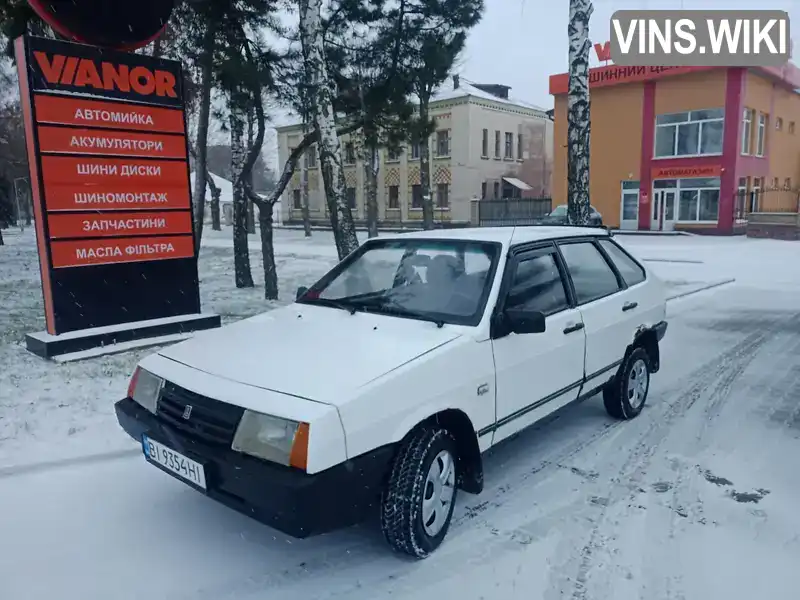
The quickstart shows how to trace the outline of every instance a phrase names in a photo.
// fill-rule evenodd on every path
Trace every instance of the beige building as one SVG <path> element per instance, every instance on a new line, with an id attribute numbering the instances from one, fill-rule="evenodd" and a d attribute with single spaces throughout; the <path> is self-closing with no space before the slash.
<path id="1" fill-rule="evenodd" d="M 510 98 L 508 86 L 469 84 L 455 76 L 448 86 L 436 95 L 430 105 L 431 115 L 436 118 L 437 128 L 429 140 L 434 220 L 455 225 L 464 225 L 470 222 L 472 201 L 483 199 L 550 196 L 553 149 L 553 123 L 544 109 Z M 380 169 L 378 175 L 379 220 L 383 226 L 413 226 L 422 220 L 422 199 L 420 189 L 419 148 L 411 143 L 395 156 L 385 149 L 380 149 Z M 357 223 L 364 223 L 366 216 L 363 164 L 359 157 L 355 135 L 342 137 L 347 193 Z M 328 222 L 328 213 L 315 149 L 306 156 L 309 166 L 309 204 L 312 222 L 323 224 Z M 301 224 L 301 174 L 299 168 L 282 197 L 284 224 Z M 290 151 L 302 140 L 302 128 L 299 123 L 277 128 L 279 164 L 284 165 Z"/>

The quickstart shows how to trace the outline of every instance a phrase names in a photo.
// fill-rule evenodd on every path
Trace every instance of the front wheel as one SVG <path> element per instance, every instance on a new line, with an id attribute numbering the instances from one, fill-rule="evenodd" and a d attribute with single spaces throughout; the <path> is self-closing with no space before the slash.
<path id="1" fill-rule="evenodd" d="M 624 361 L 615 377 L 603 390 L 603 395 L 605 407 L 609 415 L 615 418 L 628 420 L 637 416 L 641 411 L 646 401 L 649 390 L 650 376 L 650 362 L 648 354 L 642 347 L 635 347 Z"/>
<path id="2" fill-rule="evenodd" d="M 448 531 L 455 503 L 458 464 L 455 440 L 446 429 L 425 426 L 416 430 L 400 449 L 394 463 L 390 477 L 381 499 L 381 527 L 387 541 L 393 549 L 419 559 L 426 557 L 440 545 Z"/>

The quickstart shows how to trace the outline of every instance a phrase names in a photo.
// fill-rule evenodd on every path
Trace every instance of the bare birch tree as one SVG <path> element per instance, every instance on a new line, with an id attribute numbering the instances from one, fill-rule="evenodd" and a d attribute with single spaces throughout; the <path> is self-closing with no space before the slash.
<path id="1" fill-rule="evenodd" d="M 247 206 L 248 198 L 245 190 L 248 181 L 243 176 L 246 153 L 244 134 L 246 116 L 242 107 L 243 100 L 238 93 L 231 98 L 230 116 L 231 169 L 233 188 L 233 231 L 235 283 L 237 288 L 255 287 L 250 266 L 247 227 Z"/>
<path id="2" fill-rule="evenodd" d="M 311 116 L 318 142 L 319 162 L 337 250 L 340 261 L 359 246 L 351 210 L 345 195 L 346 182 L 342 162 L 340 141 L 337 134 L 336 117 L 334 105 L 337 94 L 336 86 L 329 76 L 326 64 L 321 10 L 322 6 L 321 0 L 299 0 L 300 18 L 300 33 L 304 66 L 309 87 Z"/>
<path id="3" fill-rule="evenodd" d="M 591 43 L 589 39 L 589 23 L 593 8 L 591 0 L 570 0 L 568 33 L 569 39 L 569 81 L 567 107 L 568 165 L 567 171 L 568 185 L 568 222 L 573 225 L 587 225 L 589 220 L 590 206 L 589 190 L 590 178 L 590 119 L 589 58 Z"/>

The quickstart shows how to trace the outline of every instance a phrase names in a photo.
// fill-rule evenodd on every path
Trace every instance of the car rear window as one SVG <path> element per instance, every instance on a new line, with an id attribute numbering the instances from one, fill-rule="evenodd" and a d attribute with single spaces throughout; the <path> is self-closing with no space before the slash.
<path id="1" fill-rule="evenodd" d="M 579 305 L 585 304 L 604 297 L 619 291 L 619 286 L 616 275 L 596 246 L 590 242 L 569 242 L 558 244 L 572 279 L 577 301 Z"/>
<path id="2" fill-rule="evenodd" d="M 620 273 L 627 286 L 633 286 L 645 280 L 646 276 L 644 269 L 620 247 L 614 242 L 610 240 L 601 240 L 600 245 L 605 250 Z"/>

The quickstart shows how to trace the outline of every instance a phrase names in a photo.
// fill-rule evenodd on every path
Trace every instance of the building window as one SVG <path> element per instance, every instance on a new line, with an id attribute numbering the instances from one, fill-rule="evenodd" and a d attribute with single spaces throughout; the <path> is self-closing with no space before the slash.
<path id="1" fill-rule="evenodd" d="M 388 147 L 387 150 L 387 162 L 395 162 L 399 161 L 400 152 L 401 151 L 397 148 Z"/>
<path id="2" fill-rule="evenodd" d="M 399 186 L 395 185 L 388 186 L 388 209 L 399 209 Z"/>
<path id="3" fill-rule="evenodd" d="M 756 143 L 756 156 L 763 157 L 765 149 L 765 142 L 767 123 L 767 115 L 764 113 L 759 113 L 758 129 Z"/>
<path id="4" fill-rule="evenodd" d="M 488 129 L 482 129 L 482 140 L 481 153 L 481 157 L 488 158 Z"/>
<path id="5" fill-rule="evenodd" d="M 784 188 L 788 190 L 792 189 L 791 188 L 791 178 L 786 178 L 784 182 Z"/>
<path id="6" fill-rule="evenodd" d="M 751 150 L 752 129 L 753 117 L 753 112 L 751 109 L 745 108 L 743 113 L 742 128 L 742 138 L 741 155 L 749 155 Z"/>
<path id="7" fill-rule="evenodd" d="M 348 205 L 351 210 L 356 208 L 356 187 L 346 187 L 346 197 Z"/>
<path id="8" fill-rule="evenodd" d="M 700 178 L 682 179 L 678 182 L 680 191 L 678 221 L 696 221 L 717 222 L 719 214 L 720 178 Z"/>
<path id="9" fill-rule="evenodd" d="M 778 131 L 782 131 L 783 127 L 783 122 L 782 118 L 778 117 L 776 120 L 775 125 L 775 129 Z"/>
<path id="10" fill-rule="evenodd" d="M 794 134 L 795 132 L 795 123 L 794 121 L 790 121 L 788 125 L 788 133 L 790 134 Z"/>
<path id="11" fill-rule="evenodd" d="M 414 159 L 419 159 L 420 157 L 420 144 L 415 142 L 416 143 L 412 143 L 411 148 L 411 158 Z"/>
<path id="12" fill-rule="evenodd" d="M 505 132 L 505 137 L 504 158 L 509 159 L 513 159 L 514 141 L 514 133 Z"/>
<path id="13" fill-rule="evenodd" d="M 315 168 L 316 166 L 317 155 L 316 148 L 312 146 L 304 152 L 305 168 Z"/>
<path id="14" fill-rule="evenodd" d="M 421 209 L 423 205 L 422 196 L 422 190 L 421 185 L 417 184 L 412 185 L 412 208 L 417 209 Z"/>
<path id="15" fill-rule="evenodd" d="M 293 201 L 293 209 L 302 209 L 301 189 L 295 189 L 292 191 Z"/>
<path id="16" fill-rule="evenodd" d="M 438 183 L 437 186 L 437 206 L 440 208 L 449 208 L 449 185 L 445 183 Z"/>
<path id="17" fill-rule="evenodd" d="M 487 184 L 484 180 L 481 185 L 481 199 L 486 199 L 487 189 Z"/>
<path id="18" fill-rule="evenodd" d="M 773 189 L 778 189 L 779 187 L 779 179 L 778 177 L 774 177 L 773 180 L 773 186 L 772 184 Z"/>
<path id="19" fill-rule="evenodd" d="M 495 132 L 494 149 L 494 157 L 497 159 L 501 158 L 501 138 L 500 136 L 501 132 L 496 130 Z"/>
<path id="20" fill-rule="evenodd" d="M 352 164 L 356 162 L 355 153 L 355 148 L 353 142 L 347 142 L 345 145 L 345 163 Z"/>
<path id="21" fill-rule="evenodd" d="M 499 181 L 495 181 L 493 185 L 493 189 L 494 195 L 493 194 L 494 199 L 500 199 L 500 185 Z"/>
<path id="22" fill-rule="evenodd" d="M 762 179 L 757 177 L 753 179 L 750 195 L 749 212 L 758 212 L 760 202 L 761 192 L 761 187 Z"/>
<path id="23" fill-rule="evenodd" d="M 443 130 L 441 131 L 437 131 L 436 142 L 436 146 L 437 156 L 441 157 L 445 157 L 450 156 L 449 130 Z"/>
<path id="24" fill-rule="evenodd" d="M 722 148 L 724 113 L 724 109 L 708 109 L 679 113 L 659 115 L 656 120 L 655 158 L 722 154 Z"/>
<path id="25" fill-rule="evenodd" d="M 517 159 L 519 160 L 523 160 L 524 156 L 523 155 L 523 136 L 522 134 L 518 134 L 517 139 Z"/>
<path id="26" fill-rule="evenodd" d="M 622 194 L 621 221 L 638 221 L 639 189 L 640 185 L 640 181 L 633 181 L 627 180 L 621 182 Z"/>

